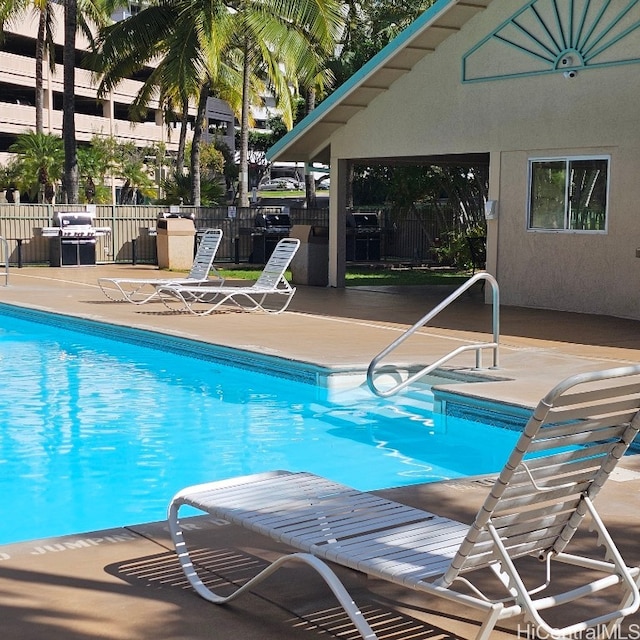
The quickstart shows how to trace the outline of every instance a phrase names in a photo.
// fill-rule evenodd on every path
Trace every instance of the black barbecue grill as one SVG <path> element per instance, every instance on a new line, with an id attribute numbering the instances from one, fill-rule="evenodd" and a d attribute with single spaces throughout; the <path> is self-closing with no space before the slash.
<path id="1" fill-rule="evenodd" d="M 52 226 L 43 228 L 42 235 L 50 238 L 50 265 L 58 267 L 69 266 L 87 266 L 96 264 L 96 242 L 98 237 L 106 235 L 112 230 L 108 227 L 94 227 L 95 212 L 55 212 L 52 221 Z"/>
<path id="2" fill-rule="evenodd" d="M 254 228 L 252 231 L 253 242 L 251 258 L 251 262 L 256 263 L 264 263 L 268 260 L 280 239 L 289 236 L 291 228 L 291 222 L 290 215 L 285 213 L 261 213 L 256 214 L 254 221 Z"/>
<path id="3" fill-rule="evenodd" d="M 379 261 L 381 253 L 380 249 L 381 239 L 381 229 L 377 213 L 373 212 L 349 212 L 347 215 L 347 228 L 346 261 Z"/>
<path id="4" fill-rule="evenodd" d="M 288 234 L 291 227 L 290 215 L 283 213 L 258 213 L 255 217 L 255 221 L 254 222 L 255 228 L 265 234 Z"/>

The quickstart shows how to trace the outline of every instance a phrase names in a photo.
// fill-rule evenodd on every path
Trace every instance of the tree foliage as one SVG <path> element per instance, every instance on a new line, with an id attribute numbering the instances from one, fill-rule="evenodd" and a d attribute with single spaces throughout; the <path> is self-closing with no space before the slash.
<path id="1" fill-rule="evenodd" d="M 188 100 L 197 101 L 198 107 L 191 150 L 192 199 L 197 205 L 200 174 L 199 149 L 206 96 L 213 95 L 229 102 L 240 122 L 240 201 L 247 198 L 249 109 L 267 90 L 273 95 L 287 125 L 291 126 L 291 102 L 301 81 L 319 77 L 325 59 L 331 54 L 342 25 L 341 3 L 336 0 L 164 0 L 149 5 L 136 15 L 101 31 L 92 67 L 102 76 L 98 94 L 104 95 L 121 81 L 147 65 L 155 67 L 138 96 L 134 107 L 141 109 L 147 106 L 152 98 L 158 99 L 165 108 L 183 108 Z"/>
<path id="2" fill-rule="evenodd" d="M 76 56 L 76 35 L 79 30 L 91 43 L 93 39 L 93 31 L 92 26 L 99 27 L 104 25 L 110 18 L 111 12 L 117 4 L 117 0 L 66 0 L 62 2 L 64 9 L 63 78 L 63 103 L 62 126 L 64 150 L 64 171 L 63 190 L 65 201 L 69 203 L 77 203 L 79 198 L 79 173 L 75 124 L 75 97 L 76 84 L 75 80 Z"/>
<path id="3" fill-rule="evenodd" d="M 456 207 L 456 227 L 448 230 L 444 239 L 428 238 L 435 247 L 440 241 L 443 256 L 450 249 L 447 259 L 464 263 L 468 261 L 464 249 L 466 235 L 481 235 L 485 234 L 484 205 L 488 191 L 487 166 L 424 165 L 417 163 L 412 166 L 405 164 L 401 166 L 353 166 L 353 203 L 357 206 L 388 206 L 398 222 L 410 215 L 423 224 L 424 233 L 430 237 L 422 216 L 426 206 L 439 215 L 443 207 Z M 424 11 L 434 4 L 434 0 L 348 0 L 347 28 L 337 56 L 329 63 L 339 85 L 346 81 L 406 28 Z M 443 221 L 449 217 L 440 216 Z"/>
<path id="4" fill-rule="evenodd" d="M 225 168 L 229 154 L 229 149 L 223 143 L 218 142 L 202 143 L 199 156 L 201 178 L 200 183 L 200 205 L 205 206 L 221 205 L 225 202 L 227 186 Z M 191 189 L 192 178 L 189 173 L 172 171 L 169 176 L 162 181 L 161 188 L 164 195 L 158 202 L 164 204 L 182 204 L 193 205 Z M 186 151 L 190 153 L 189 144 Z"/>
<path id="5" fill-rule="evenodd" d="M 120 144 L 116 147 L 116 160 L 119 175 L 124 181 L 120 189 L 118 204 L 135 204 L 145 198 L 152 198 L 156 195 L 154 181 L 151 177 L 149 169 L 145 164 L 146 150 L 137 147 L 132 141 L 128 143 Z"/>
<path id="6" fill-rule="evenodd" d="M 9 147 L 9 151 L 17 155 L 16 180 L 16 185 L 22 193 L 28 193 L 32 199 L 37 197 L 38 202 L 52 202 L 55 194 L 55 185 L 62 178 L 64 163 L 64 150 L 61 138 L 53 135 L 29 131 L 19 135 L 14 143 Z"/>
<path id="7" fill-rule="evenodd" d="M 416 18 L 433 4 L 436 0 L 348 0 L 344 3 L 347 12 L 346 25 L 338 49 L 338 53 L 327 65 L 335 77 L 335 86 L 339 86 L 347 80 L 403 30 L 411 24 Z"/>
<path id="8" fill-rule="evenodd" d="M 81 191 L 86 202 L 103 204 L 111 202 L 111 190 L 108 183 L 116 168 L 116 153 L 117 143 L 113 137 L 106 138 L 94 135 L 90 145 L 79 147 L 78 152 L 78 162 Z"/>
<path id="9" fill-rule="evenodd" d="M 119 143 L 115 138 L 95 135 L 89 144 L 78 148 L 78 161 L 80 184 L 79 200 L 86 203 L 107 204 L 112 202 L 112 185 L 118 183 L 122 184 L 117 204 L 130 204 L 157 199 L 164 168 L 168 162 L 164 145 L 157 145 L 147 148 L 138 148 L 133 142 Z M 64 164 L 63 142 L 59 136 L 29 131 L 20 135 L 10 150 L 16 156 L 0 175 L 0 185 L 4 188 L 15 188 L 33 200 L 40 194 L 39 202 L 52 202 L 55 193 L 60 191 Z M 222 152 L 211 146 L 204 155 L 205 170 L 211 182 L 220 182 L 224 171 L 224 157 Z"/>
<path id="10" fill-rule="evenodd" d="M 212 179 L 222 176 L 224 172 L 225 158 L 223 153 L 215 143 L 208 142 L 201 145 L 201 151 L 200 160 L 201 170 L 206 177 Z"/>
<path id="11" fill-rule="evenodd" d="M 461 268 L 471 267 L 471 258 L 467 237 L 485 236 L 484 206 L 488 191 L 488 166 L 450 165 L 416 165 L 405 166 L 356 166 L 354 173 L 354 200 L 361 206 L 389 209 L 397 223 L 410 218 L 418 222 L 430 244 L 435 247 L 440 258 L 444 263 L 457 265 Z M 437 238 L 431 236 L 427 222 L 435 214 L 438 221 L 437 228 L 445 231 Z M 453 218 L 449 213 L 452 208 L 457 213 Z"/>
<path id="12" fill-rule="evenodd" d="M 267 131 L 257 131 L 253 130 L 249 132 L 248 147 L 248 159 L 250 183 L 258 185 L 261 179 L 266 175 L 269 168 L 269 164 L 266 158 L 266 151 L 285 135 L 289 130 L 280 114 L 270 115 L 266 123 Z M 300 98 L 293 101 L 293 121 L 294 125 L 304 117 L 304 100 Z"/>

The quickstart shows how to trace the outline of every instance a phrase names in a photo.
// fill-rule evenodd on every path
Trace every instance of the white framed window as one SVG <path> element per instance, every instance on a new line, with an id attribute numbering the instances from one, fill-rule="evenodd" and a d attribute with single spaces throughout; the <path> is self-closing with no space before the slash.
<path id="1" fill-rule="evenodd" d="M 536 158 L 529 160 L 529 187 L 528 220 L 528 230 L 540 230 L 582 232 L 607 232 L 609 173 L 610 157 L 606 156 L 580 157 Z"/>

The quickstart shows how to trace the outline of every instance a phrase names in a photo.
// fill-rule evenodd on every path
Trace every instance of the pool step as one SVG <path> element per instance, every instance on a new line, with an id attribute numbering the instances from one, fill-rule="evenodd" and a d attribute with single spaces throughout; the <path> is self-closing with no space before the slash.
<path id="1" fill-rule="evenodd" d="M 352 396 L 349 403 L 343 399 L 339 406 L 329 403 L 325 404 L 315 403 L 311 406 L 312 410 L 325 418 L 347 424 L 364 426 L 382 418 L 389 420 L 395 418 L 420 422 L 432 426 L 433 420 L 434 399 L 430 389 L 425 388 L 417 391 L 411 390 L 382 401 L 375 397 L 369 392 Z"/>

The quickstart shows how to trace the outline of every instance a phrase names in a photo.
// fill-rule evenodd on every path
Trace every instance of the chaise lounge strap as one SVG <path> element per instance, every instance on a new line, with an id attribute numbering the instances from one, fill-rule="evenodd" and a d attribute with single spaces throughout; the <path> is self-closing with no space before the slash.
<path id="1" fill-rule="evenodd" d="M 173 503 L 189 505 L 301 550 L 365 573 L 403 584 L 413 584 L 425 578 L 440 575 L 448 565 L 468 529 L 467 525 L 367 493 L 363 493 L 308 473 L 273 472 L 234 480 L 191 487 L 186 494 L 177 494 Z"/>

